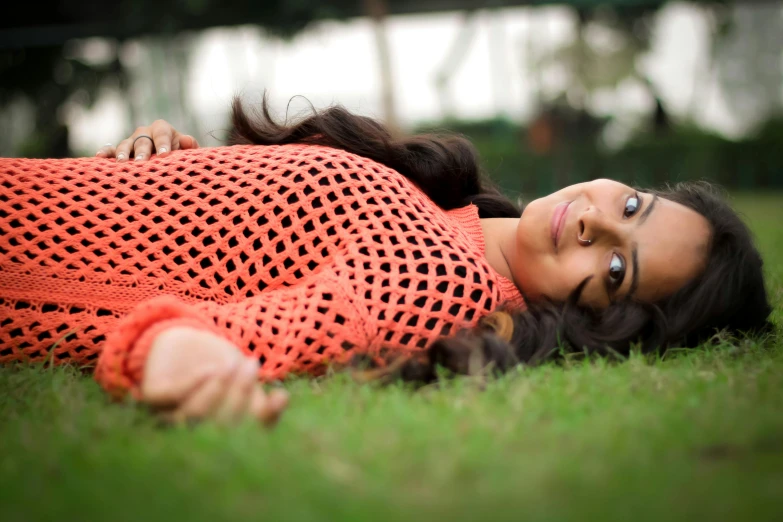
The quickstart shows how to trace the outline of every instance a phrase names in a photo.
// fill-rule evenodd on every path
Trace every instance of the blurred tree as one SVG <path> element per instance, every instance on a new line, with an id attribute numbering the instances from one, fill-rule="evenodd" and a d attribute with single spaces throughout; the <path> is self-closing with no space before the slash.
<path id="1" fill-rule="evenodd" d="M 399 124 L 397 119 L 393 73 L 391 63 L 391 56 L 386 29 L 389 8 L 387 0 L 363 0 L 364 12 L 372 21 L 374 30 L 376 49 L 379 66 L 382 104 L 385 122 L 393 134 L 399 132 Z"/>
<path id="2" fill-rule="evenodd" d="M 783 118 L 783 58 L 783 7 L 778 3 L 752 4 L 712 5 L 711 10 L 714 17 L 711 62 L 711 72 L 719 81 L 722 94 L 730 111 L 750 128 L 763 126 L 766 121 Z"/>
<path id="3" fill-rule="evenodd" d="M 434 81 L 440 107 L 444 119 L 453 119 L 456 112 L 454 101 L 450 98 L 449 87 L 455 74 L 464 61 L 476 34 L 478 26 L 478 11 L 464 11 L 461 15 L 460 26 L 444 58 L 435 75 Z"/>
<path id="4" fill-rule="evenodd" d="M 256 23 L 276 35 L 286 37 L 296 33 L 314 20 L 342 15 L 350 1 L 344 0 L 327 5 L 315 0 L 267 0 L 253 4 L 237 0 L 126 0 L 110 3 L 87 0 L 42 0 L 32 4 L 20 3 L 0 17 L 0 121 L 14 122 L 8 115 L 20 106 L 29 107 L 33 122 L 30 135 L 12 153 L 33 157 L 61 157 L 70 155 L 68 129 L 64 122 L 63 111 L 70 106 L 90 107 L 97 99 L 103 86 L 110 83 L 120 87 L 133 112 L 128 91 L 128 77 L 117 55 L 117 49 L 128 38 L 155 34 L 161 36 L 149 47 L 154 62 L 152 75 L 162 84 L 169 76 L 186 77 L 187 61 L 175 37 L 181 30 L 244 23 Z M 70 39 L 102 35 L 114 43 L 115 54 L 108 63 L 95 64 L 67 54 Z M 11 154 L 10 144 L 21 141 L 17 139 L 0 139 L 0 154 Z M 165 96 L 165 89 L 158 89 L 154 95 Z M 7 129 L 6 134 L 20 131 Z"/>
<path id="5" fill-rule="evenodd" d="M 0 49 L 0 112 L 8 112 L 13 105 L 26 101 L 32 112 L 31 134 L 22 143 L 19 153 L 32 157 L 64 157 L 70 154 L 68 143 L 68 130 L 62 112 L 68 103 L 88 107 L 95 103 L 101 87 L 108 79 L 114 79 L 120 87 L 127 85 L 127 78 L 116 56 L 106 64 L 96 65 L 65 55 L 65 44 L 16 49 Z M 16 129 L 8 129 L 9 134 Z"/>
<path id="6" fill-rule="evenodd" d="M 575 19 L 575 29 L 573 39 L 561 46 L 551 49 L 544 48 L 537 57 L 536 65 L 544 70 L 558 70 L 567 77 L 564 88 L 559 92 L 553 92 L 549 99 L 564 97 L 576 111 L 589 111 L 589 98 L 596 92 L 603 89 L 614 89 L 622 82 L 631 78 L 646 89 L 656 105 L 650 119 L 651 128 L 658 134 L 667 132 L 671 126 L 670 118 L 655 85 L 638 66 L 638 58 L 649 50 L 655 15 L 662 4 L 616 5 L 607 4 L 598 6 L 580 5 L 573 8 Z"/>
<path id="7" fill-rule="evenodd" d="M 565 74 L 567 87 L 552 93 L 544 103 L 563 98 L 575 111 L 589 112 L 589 98 L 599 90 L 612 88 L 629 79 L 646 88 L 655 104 L 654 112 L 650 116 L 650 126 L 661 134 L 667 132 L 671 125 L 670 117 L 654 85 L 637 66 L 638 58 L 649 49 L 653 17 L 664 0 L 533 0 L 299 0 L 268 0 L 252 3 L 239 0 L 124 0 L 108 3 L 95 0 L 41 0 L 33 4 L 17 4 L 0 19 L 0 120 L 5 109 L 25 98 L 34 109 L 38 145 L 24 150 L 27 155 L 67 155 L 67 130 L 57 118 L 66 104 L 88 105 L 94 102 L 101 85 L 115 77 L 126 87 L 128 81 L 117 58 L 107 65 L 96 65 L 63 55 L 64 43 L 69 39 L 100 36 L 119 43 L 144 35 L 160 35 L 163 49 L 178 49 L 165 43 L 184 31 L 224 25 L 251 24 L 263 27 L 267 33 L 285 37 L 295 34 L 314 21 L 329 18 L 337 19 L 374 14 L 376 23 L 389 14 L 475 9 L 516 5 L 563 3 L 572 5 L 576 20 L 576 37 L 566 45 L 541 55 L 538 61 L 542 69 L 549 68 Z M 752 53 L 781 35 L 778 16 L 758 20 L 766 29 L 754 32 L 756 22 L 743 25 L 749 33 L 738 43 L 741 53 L 716 50 L 716 62 L 729 87 L 737 111 L 742 112 L 751 104 L 760 112 L 766 111 L 774 97 L 774 81 L 780 82 L 780 62 L 764 70 L 764 63 L 773 58 L 767 53 Z M 385 104 L 393 108 L 393 83 L 389 67 L 382 69 Z M 180 79 L 189 65 L 185 54 L 177 51 L 175 58 L 162 67 L 178 67 Z M 390 61 L 384 53 L 383 23 L 377 23 L 378 46 L 381 61 Z M 768 80 L 748 86 L 749 67 L 756 73 L 766 71 Z M 754 58 L 744 62 L 734 55 Z"/>

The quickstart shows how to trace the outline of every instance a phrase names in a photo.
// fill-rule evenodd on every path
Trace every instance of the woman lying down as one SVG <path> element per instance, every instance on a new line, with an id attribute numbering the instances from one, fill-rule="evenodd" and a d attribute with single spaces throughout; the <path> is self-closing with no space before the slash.
<path id="1" fill-rule="evenodd" d="M 372 365 L 368 373 L 421 381 L 433 380 L 438 364 L 458 373 L 506 370 L 520 364 L 533 365 L 568 352 L 628 353 L 633 344 L 648 352 L 674 346 L 696 346 L 721 329 L 745 333 L 765 329 L 770 311 L 762 275 L 762 262 L 745 225 L 708 184 L 681 184 L 661 190 L 637 189 L 606 179 L 572 185 L 519 209 L 480 174 L 475 149 L 464 138 L 431 136 L 393 137 L 380 123 L 332 107 L 287 127 L 273 122 L 265 105 L 252 115 L 235 101 L 231 147 L 204 148 L 163 121 L 141 128 L 115 148 L 105 146 L 94 159 L 0 159 L 0 363 L 47 360 L 95 367 L 96 380 L 115 398 L 129 394 L 173 419 L 210 417 L 228 421 L 253 416 L 272 423 L 289 401 L 283 390 L 266 394 L 261 384 L 295 374 L 320 375 L 330 366 Z"/>

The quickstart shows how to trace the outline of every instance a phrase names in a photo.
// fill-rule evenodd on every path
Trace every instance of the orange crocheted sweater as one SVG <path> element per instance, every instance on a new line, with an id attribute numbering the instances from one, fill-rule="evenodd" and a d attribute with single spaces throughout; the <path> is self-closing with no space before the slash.
<path id="1" fill-rule="evenodd" d="M 295 373 L 319 373 L 329 362 L 346 363 L 357 353 L 382 361 L 390 349 L 401 354 L 423 349 L 438 337 L 472 325 L 503 301 L 523 307 L 522 298 L 512 282 L 497 274 L 485 260 L 481 226 L 475 206 L 444 212 L 404 176 L 385 166 L 347 152 L 324 147 L 289 145 L 285 146 L 238 146 L 182 151 L 141 163 L 89 158 L 56 160 L 0 159 L 0 362 L 47 359 L 97 365 L 96 378 L 115 395 L 138 391 L 147 352 L 155 335 L 167 327 L 185 323 L 217 332 L 260 360 L 260 379 L 271 380 Z"/>

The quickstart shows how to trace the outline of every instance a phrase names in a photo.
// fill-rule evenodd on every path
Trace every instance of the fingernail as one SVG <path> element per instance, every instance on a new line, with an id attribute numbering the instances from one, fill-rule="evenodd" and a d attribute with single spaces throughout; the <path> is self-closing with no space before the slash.
<path id="1" fill-rule="evenodd" d="M 95 156 L 97 156 L 101 155 L 101 150 L 98 150 L 100 151 L 96 152 Z"/>
<path id="2" fill-rule="evenodd" d="M 163 154 L 167 152 L 167 148 L 165 147 L 161 147 L 159 150 L 159 154 Z"/>
<path id="3" fill-rule="evenodd" d="M 144 158 L 144 154 L 139 154 L 135 156 L 135 161 L 142 161 Z"/>
<path id="4" fill-rule="evenodd" d="M 117 155 L 117 160 L 120 161 L 121 161 L 125 159 L 125 154 L 123 153 L 121 153 Z"/>

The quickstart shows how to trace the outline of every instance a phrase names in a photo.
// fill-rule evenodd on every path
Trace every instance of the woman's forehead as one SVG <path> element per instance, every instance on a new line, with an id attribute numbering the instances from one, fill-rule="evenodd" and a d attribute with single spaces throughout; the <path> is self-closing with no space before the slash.
<path id="1" fill-rule="evenodd" d="M 705 258 L 710 235 L 710 228 L 706 219 L 695 211 L 685 206 L 660 197 L 655 208 L 648 218 L 633 234 L 633 240 L 638 251 L 639 269 L 639 285 L 635 297 L 640 300 L 653 302 L 672 294 L 691 280 L 699 275 L 705 264 Z"/>

